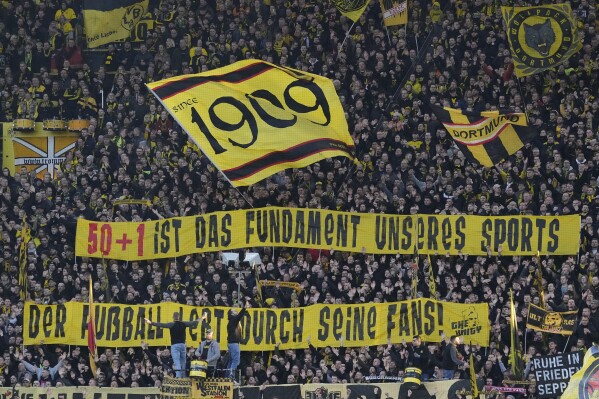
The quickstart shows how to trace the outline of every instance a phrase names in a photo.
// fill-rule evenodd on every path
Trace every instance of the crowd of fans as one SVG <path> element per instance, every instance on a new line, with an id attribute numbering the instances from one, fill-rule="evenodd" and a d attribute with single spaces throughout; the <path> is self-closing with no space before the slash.
<path id="1" fill-rule="evenodd" d="M 489 302 L 492 331 L 490 348 L 457 344 L 451 375 L 464 378 L 469 373 L 464 362 L 473 351 L 476 372 L 489 385 L 500 385 L 512 375 L 509 360 L 509 289 L 514 289 L 520 337 L 528 356 L 586 349 L 599 334 L 599 199 L 597 185 L 599 177 L 599 80 L 599 39 L 595 0 L 571 0 L 584 48 L 559 67 L 522 79 L 516 79 L 499 7 L 514 2 L 485 0 L 410 1 L 408 26 L 384 29 L 378 3 L 373 1 L 340 46 L 351 25 L 329 1 L 291 0 L 244 0 L 151 0 L 149 10 L 156 23 L 143 43 L 126 41 L 108 45 L 101 63 L 92 68 L 87 60 L 99 53 L 85 52 L 82 11 L 79 0 L 2 2 L 0 9 L 0 121 L 88 118 L 91 122 L 55 176 L 40 179 L 23 167 L 11 174 L 5 166 L 0 177 L 1 260 L 0 386 L 39 385 L 158 386 L 164 373 L 173 369 L 169 351 L 163 348 L 100 349 L 97 376 L 91 375 L 86 348 L 49 345 L 22 347 L 23 309 L 18 279 L 20 228 L 24 217 L 35 238 L 27 246 L 28 299 L 45 304 L 88 300 L 88 280 L 93 277 L 95 301 L 135 304 L 171 301 L 202 306 L 231 306 L 248 296 L 255 306 L 293 307 L 319 303 L 386 302 L 429 295 L 426 260 L 421 258 L 418 293 L 411 288 L 412 257 L 288 249 L 258 249 L 263 256 L 261 279 L 297 282 L 305 288 L 299 295 L 279 286 L 264 289 L 268 304 L 255 300 L 255 279 L 250 275 L 240 280 L 215 252 L 166 261 L 128 262 L 75 258 L 73 247 L 77 217 L 106 221 L 139 221 L 269 205 L 402 214 L 543 215 L 581 214 L 580 255 L 569 257 L 508 257 L 489 251 L 488 256 L 432 256 L 438 298 L 449 302 Z M 204 71 L 247 58 L 261 59 L 326 76 L 333 81 L 343 105 L 360 162 L 357 167 L 342 159 L 329 159 L 302 169 L 283 171 L 247 189 L 234 190 L 146 89 L 145 83 L 182 74 Z M 443 379 L 451 339 L 441 342 L 412 342 L 360 348 L 313 348 L 267 354 L 243 352 L 240 366 L 243 384 L 362 381 L 401 375 L 409 364 L 422 367 L 424 379 Z M 526 113 L 540 136 L 494 169 L 469 164 L 431 113 L 431 102 L 471 111 L 507 109 Z M 547 308 L 580 312 L 575 333 L 570 337 L 534 332 L 525 328 L 527 305 L 540 299 L 533 278 L 541 267 Z M 118 199 L 146 199 L 151 205 L 112 205 Z M 535 397 L 533 384 L 526 396 Z M 188 361 L 196 349 L 189 347 Z"/>

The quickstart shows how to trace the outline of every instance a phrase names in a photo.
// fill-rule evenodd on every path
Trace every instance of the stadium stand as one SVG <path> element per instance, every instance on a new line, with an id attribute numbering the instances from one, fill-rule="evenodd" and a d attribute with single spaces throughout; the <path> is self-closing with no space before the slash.
<path id="1" fill-rule="evenodd" d="M 0 10 L 0 121 L 62 119 L 91 121 L 53 177 L 4 167 L 0 179 L 1 258 L 0 283 L 0 386 L 42 386 L 159 387 L 164 374 L 173 370 L 168 349 L 155 347 L 99 348 L 96 377 L 90 370 L 86 348 L 45 345 L 23 347 L 23 302 L 19 287 L 19 234 L 23 219 L 31 227 L 33 239 L 27 248 L 27 299 L 41 305 L 88 301 L 88 279 L 93 278 L 95 302 L 145 304 L 167 301 L 196 305 L 233 306 L 240 283 L 243 297 L 255 298 L 253 274 L 240 278 L 213 252 L 166 261 L 140 262 L 74 258 L 76 218 L 106 221 L 138 221 L 271 205 L 407 215 L 417 213 L 487 215 L 582 215 L 579 257 L 515 257 L 489 252 L 488 256 L 433 256 L 438 299 L 451 302 L 488 302 L 492 329 L 489 348 L 458 344 L 456 378 L 468 378 L 468 354 L 475 354 L 475 370 L 487 385 L 500 386 L 510 377 L 509 292 L 512 288 L 517 305 L 520 342 L 527 342 L 526 360 L 538 355 L 586 350 L 599 335 L 599 191 L 599 98 L 599 38 L 595 0 L 570 0 L 583 34 L 583 49 L 557 68 L 519 80 L 515 76 L 499 7 L 513 4 L 504 0 L 440 1 L 441 16 L 431 1 L 411 1 L 407 28 L 385 30 L 374 1 L 339 48 L 351 24 L 329 1 L 271 0 L 270 6 L 259 0 L 150 0 L 152 27 L 145 38 L 114 43 L 93 51 L 86 49 L 80 0 L 3 1 Z M 356 167 L 337 159 L 279 173 L 247 189 L 232 189 L 143 85 L 171 76 L 204 71 L 252 57 L 326 76 L 333 81 L 344 108 L 360 162 Z M 412 268 L 412 258 L 309 250 L 259 248 L 264 260 L 260 278 L 300 283 L 305 290 L 297 295 L 275 286 L 263 289 L 270 307 L 305 306 L 314 303 L 379 303 L 429 295 L 424 274 L 415 293 L 406 271 Z M 242 385 L 349 382 L 402 376 L 407 366 L 420 364 L 424 380 L 443 379 L 450 336 L 442 342 L 402 343 L 360 348 L 329 347 L 264 353 L 242 352 L 240 369 Z M 504 108 L 527 113 L 541 134 L 517 153 L 492 169 L 470 165 L 432 114 L 429 104 L 438 102 L 470 112 Z M 578 310 L 577 326 L 572 338 L 525 329 L 527 305 L 539 301 L 535 278 L 537 268 L 542 268 L 545 299 L 551 310 Z M 149 200 L 151 205 L 114 205 L 122 199 Z M 533 384 L 516 397 L 536 398 Z M 189 362 L 196 348 L 188 348 Z"/>

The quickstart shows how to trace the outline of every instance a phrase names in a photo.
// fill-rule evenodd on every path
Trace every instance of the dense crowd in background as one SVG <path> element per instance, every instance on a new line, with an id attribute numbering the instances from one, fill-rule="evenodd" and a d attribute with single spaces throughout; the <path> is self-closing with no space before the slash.
<path id="1" fill-rule="evenodd" d="M 418 293 L 411 286 L 412 257 L 310 250 L 257 248 L 263 257 L 260 279 L 299 282 L 305 289 L 299 293 L 280 287 L 264 288 L 265 303 L 258 302 L 253 274 L 240 278 L 215 252 L 164 261 L 128 262 L 75 258 L 73 246 L 77 217 L 105 221 L 139 221 L 271 205 L 399 214 L 540 215 L 581 214 L 580 255 L 569 257 L 507 257 L 490 249 L 487 256 L 431 256 L 439 300 L 456 302 L 488 302 L 492 329 L 490 348 L 458 344 L 453 377 L 465 378 L 469 371 L 463 362 L 474 352 L 476 373 L 489 385 L 500 385 L 512 375 L 509 360 L 509 289 L 514 289 L 521 342 L 527 341 L 526 356 L 585 350 L 599 334 L 599 194 L 597 186 L 599 177 L 599 39 L 596 0 L 570 0 L 580 28 L 584 48 L 558 68 L 521 79 L 515 77 L 499 8 L 508 1 L 410 1 L 408 26 L 384 29 L 378 3 L 373 1 L 340 47 L 351 25 L 329 1 L 271 0 L 270 6 L 261 0 L 150 0 L 155 26 L 143 43 L 120 42 L 106 46 L 100 66 L 90 67 L 82 33 L 81 1 L 26 0 L 2 3 L 0 10 L 0 121 L 90 118 L 91 122 L 55 176 L 40 179 L 22 167 L 11 174 L 5 166 L 0 177 L 0 299 L 0 386 L 39 385 L 159 386 L 164 373 L 173 371 L 169 349 L 143 346 L 123 349 L 100 348 L 97 376 L 90 372 L 87 348 L 46 345 L 22 347 L 23 308 L 18 281 L 20 229 L 24 217 L 35 238 L 27 246 L 28 299 L 44 305 L 88 300 L 88 281 L 92 277 L 95 301 L 142 305 L 170 301 L 200 306 L 236 306 L 239 298 L 251 298 L 252 306 L 294 307 L 320 303 L 386 302 L 429 296 L 427 259 L 421 257 Z M 144 84 L 173 76 L 204 71 L 251 57 L 326 76 L 333 81 L 344 108 L 360 162 L 358 167 L 343 159 L 328 159 L 305 168 L 281 172 L 249 188 L 233 189 L 145 88 Z M 449 337 L 443 342 L 411 342 L 359 348 L 331 347 L 281 351 L 274 354 L 243 352 L 240 368 L 244 384 L 355 382 L 401 376 L 408 365 L 421 366 L 424 379 L 443 379 Z M 431 102 L 475 112 L 494 109 L 526 112 L 539 137 L 493 169 L 469 164 L 431 112 Z M 541 267 L 547 307 L 556 310 L 579 310 L 578 325 L 572 337 L 534 332 L 525 328 L 527 306 L 540 300 L 533 278 Z M 146 199 L 151 205 L 112 205 L 118 199 Z M 526 396 L 535 397 L 533 384 Z M 188 347 L 190 361 L 196 348 Z"/>

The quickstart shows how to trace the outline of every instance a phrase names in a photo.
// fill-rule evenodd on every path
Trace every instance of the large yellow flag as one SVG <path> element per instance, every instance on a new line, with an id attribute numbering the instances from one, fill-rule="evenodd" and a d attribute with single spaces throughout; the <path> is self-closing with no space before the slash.
<path id="1" fill-rule="evenodd" d="M 570 4 L 558 4 L 528 7 L 522 7 L 502 6 L 502 12 L 506 25 L 506 29 L 516 75 L 520 77 L 531 75 L 562 64 L 582 48 L 582 41 L 577 32 L 577 24 L 573 17 Z"/>
<path id="2" fill-rule="evenodd" d="M 344 112 L 332 82 L 323 77 L 257 60 L 245 60 L 205 73 L 181 76 L 149 84 L 148 87 L 209 158 L 234 186 L 245 186 L 253 184 L 287 168 L 299 168 L 330 157 L 343 156 L 353 159 L 354 142 L 349 134 Z"/>
<path id="3" fill-rule="evenodd" d="M 136 28 L 137 24 L 146 13 L 148 9 L 149 0 L 84 0 L 83 5 L 84 31 L 86 36 L 87 46 L 93 48 L 119 40 L 125 39 L 129 37 L 132 30 Z"/>
<path id="4" fill-rule="evenodd" d="M 594 399 L 599 398 L 599 349 L 595 344 L 592 347 L 588 349 L 585 355 L 582 368 L 571 377 L 567 387 L 560 399 Z"/>
<path id="5" fill-rule="evenodd" d="M 360 17 L 364 12 L 371 0 L 332 0 L 332 2 L 339 11 L 346 17 L 356 22 L 358 21 Z"/>
<path id="6" fill-rule="evenodd" d="M 408 0 L 380 0 L 380 4 L 384 23 L 387 26 L 391 26 L 407 24 L 408 20 Z"/>

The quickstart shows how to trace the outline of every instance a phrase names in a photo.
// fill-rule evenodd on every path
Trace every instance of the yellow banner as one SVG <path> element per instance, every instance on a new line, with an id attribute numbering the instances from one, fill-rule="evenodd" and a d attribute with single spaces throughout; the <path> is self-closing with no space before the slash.
<path id="1" fill-rule="evenodd" d="M 386 26 L 390 26 L 401 25 L 407 24 L 408 20 L 408 1 L 406 0 L 403 1 L 399 0 L 380 0 L 380 4 L 384 23 Z"/>
<path id="2" fill-rule="evenodd" d="M 117 222 L 107 223 L 77 219 L 76 256 L 128 260 L 169 258 L 196 253 L 266 246 L 304 248 L 360 252 L 364 249 L 368 254 L 413 254 L 417 244 L 419 254 L 456 255 L 460 252 L 472 255 L 486 255 L 489 249 L 495 255 L 501 250 L 502 255 L 535 255 L 538 251 L 542 254 L 569 255 L 578 253 L 580 217 L 575 215 L 544 217 L 524 216 L 489 217 L 462 215 L 398 215 L 342 212 L 317 209 L 268 207 L 258 209 L 240 210 L 146 222 Z"/>
<path id="3" fill-rule="evenodd" d="M 287 168 L 299 168 L 329 157 L 344 156 L 353 159 L 354 142 L 349 134 L 344 112 L 332 82 L 324 77 L 256 60 L 244 60 L 225 67 L 199 74 L 180 76 L 149 84 L 148 87 L 214 164 L 234 186 L 245 186 L 253 184 Z"/>
<path id="4" fill-rule="evenodd" d="M 65 131 L 51 131 L 43 130 L 43 123 L 35 123 L 33 131 L 28 132 L 12 130 L 12 123 L 2 123 L 3 137 L 3 166 L 9 169 L 11 173 L 20 172 L 22 167 L 25 167 L 28 172 L 35 171 L 38 178 L 42 179 L 46 173 L 49 173 L 53 179 L 56 171 L 65 159 L 67 153 L 74 148 L 78 135 Z"/>
<path id="5" fill-rule="evenodd" d="M 93 48 L 116 41 L 128 38 L 135 29 L 139 21 L 145 16 L 148 9 L 148 0 L 84 0 L 83 6 L 84 29 L 88 48 Z"/>
<path id="6" fill-rule="evenodd" d="M 414 335 L 421 335 L 424 341 L 439 342 L 443 331 L 446 336 L 457 335 L 463 337 L 464 341 L 487 346 L 490 333 L 490 324 L 488 318 L 488 304 L 457 304 L 422 298 L 408 301 L 381 304 L 333 305 L 319 304 L 301 308 L 279 309 L 250 309 L 241 319 L 243 335 L 240 342 L 243 351 L 273 350 L 276 343 L 280 343 L 282 349 L 308 348 L 308 338 L 317 347 L 337 345 L 342 337 L 345 347 L 386 344 L 389 338 L 394 343 L 410 340 Z M 144 317 L 156 322 L 170 322 L 174 312 L 181 312 L 183 320 L 194 320 L 200 318 L 204 311 L 208 313 L 208 322 L 221 346 L 226 348 L 226 330 L 228 319 L 228 307 L 211 307 L 203 308 L 167 302 L 161 304 L 141 305 L 95 304 L 96 342 L 98 347 L 119 347 L 140 346 L 142 341 L 147 342 L 152 346 L 170 346 L 169 330 L 144 324 Z M 62 305 L 40 305 L 27 301 L 24 312 L 24 344 L 29 345 L 39 344 L 43 340 L 45 344 L 87 345 L 87 318 L 90 305 L 73 301 Z M 199 345 L 201 324 L 196 327 L 187 329 L 187 344 L 191 346 Z"/>
<path id="7" fill-rule="evenodd" d="M 576 21 L 573 17 L 570 4 L 565 3 L 530 7 L 524 7 L 502 6 L 502 12 L 506 25 L 506 30 L 517 77 L 522 77 L 531 75 L 558 66 L 566 61 L 582 48 L 582 41 L 578 34 Z"/>

